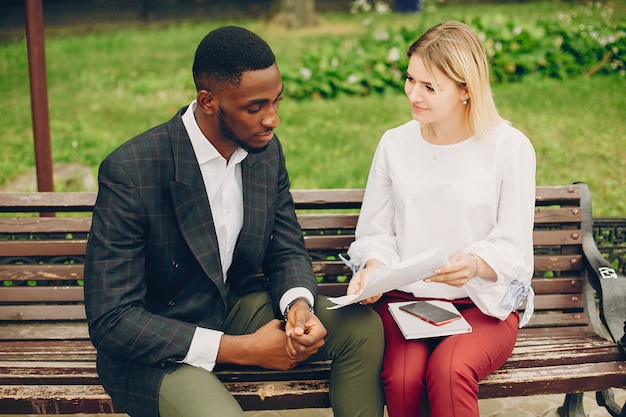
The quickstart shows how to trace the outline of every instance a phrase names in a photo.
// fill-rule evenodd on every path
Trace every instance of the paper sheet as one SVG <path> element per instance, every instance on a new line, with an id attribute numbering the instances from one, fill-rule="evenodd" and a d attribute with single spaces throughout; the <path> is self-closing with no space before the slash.
<path id="1" fill-rule="evenodd" d="M 328 308 L 335 309 L 359 302 L 373 296 L 397 289 L 404 286 L 434 275 L 434 270 L 449 263 L 443 254 L 439 249 L 433 249 L 422 253 L 394 265 L 379 268 L 372 276 L 360 293 L 356 295 L 346 295 L 338 297 L 329 297 L 328 299 L 336 305 Z"/>

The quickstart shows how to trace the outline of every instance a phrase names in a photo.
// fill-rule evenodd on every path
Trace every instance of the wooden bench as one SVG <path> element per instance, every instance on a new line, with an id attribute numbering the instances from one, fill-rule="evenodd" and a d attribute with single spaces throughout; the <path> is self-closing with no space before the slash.
<path id="1" fill-rule="evenodd" d="M 89 340 L 82 301 L 83 260 L 90 224 L 90 215 L 96 193 L 18 193 L 0 196 L 0 225 L 0 410 L 5 414 L 108 413 L 117 411 L 99 383 L 95 368 L 95 351 Z M 585 184 L 537 188 L 534 240 L 535 250 L 535 275 L 533 282 L 536 312 L 531 321 L 521 332 L 513 354 L 501 369 L 480 383 L 480 399 L 545 394 L 566 394 L 562 415 L 583 417 L 582 392 L 597 392 L 598 401 L 614 416 L 625 415 L 613 399 L 611 387 L 626 387 L 624 321 L 626 317 L 626 279 L 602 258 L 593 240 L 589 190 Z M 293 195 L 322 294 L 343 295 L 350 272 L 336 256 L 344 252 L 352 241 L 363 190 L 294 190 Z M 284 372 L 223 366 L 217 373 L 245 410 L 315 408 L 328 406 L 328 363 L 315 363 Z"/>

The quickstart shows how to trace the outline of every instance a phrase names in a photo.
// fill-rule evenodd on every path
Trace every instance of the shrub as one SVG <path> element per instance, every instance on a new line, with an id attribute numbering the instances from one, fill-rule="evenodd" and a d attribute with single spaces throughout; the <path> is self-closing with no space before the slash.
<path id="1" fill-rule="evenodd" d="M 492 76 L 495 83 L 522 81 L 526 77 L 546 77 L 559 79 L 617 72 L 626 76 L 626 17 L 617 15 L 609 6 L 598 3 L 587 3 L 576 8 L 568 14 L 562 13 L 533 22 L 521 22 L 512 17 L 505 17 L 501 15 L 477 16 L 464 21 L 478 33 L 482 40 L 491 65 Z M 402 91 L 407 60 L 405 53 L 407 46 L 431 25 L 428 18 L 421 18 L 412 29 L 404 27 L 382 29 L 370 26 L 365 35 L 355 39 L 340 39 L 329 37 L 304 53 L 298 62 L 283 67 L 283 76 L 288 87 L 286 94 L 296 99 L 315 98 L 331 98 L 342 94 L 353 95 L 383 94 L 389 91 Z"/>

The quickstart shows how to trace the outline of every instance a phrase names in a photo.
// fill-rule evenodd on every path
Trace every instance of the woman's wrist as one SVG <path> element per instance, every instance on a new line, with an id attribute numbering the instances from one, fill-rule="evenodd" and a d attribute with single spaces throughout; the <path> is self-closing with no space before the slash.
<path id="1" fill-rule="evenodd" d="M 480 272 L 480 263 L 478 255 L 477 255 L 474 253 L 469 253 L 469 254 L 473 259 L 475 264 L 475 268 L 473 273 L 470 277 L 470 279 L 475 278 Z"/>
<path id="2" fill-rule="evenodd" d="M 374 258 L 370 259 L 365 263 L 364 269 L 365 268 L 375 268 L 379 267 L 384 266 L 384 263 L 378 259 Z"/>

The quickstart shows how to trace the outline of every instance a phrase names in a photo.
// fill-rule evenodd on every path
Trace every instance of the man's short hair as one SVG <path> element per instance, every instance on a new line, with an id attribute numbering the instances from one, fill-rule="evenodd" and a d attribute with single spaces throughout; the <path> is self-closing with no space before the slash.
<path id="1" fill-rule="evenodd" d="M 235 26 L 225 26 L 209 32 L 200 43 L 196 51 L 192 71 L 197 90 L 210 89 L 216 84 L 226 82 L 238 86 L 243 72 L 266 69 L 275 63 L 275 56 L 268 44 L 257 35 L 246 29 Z"/>

